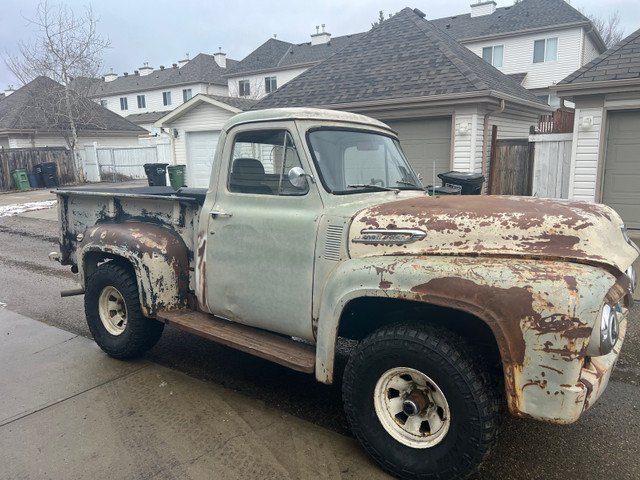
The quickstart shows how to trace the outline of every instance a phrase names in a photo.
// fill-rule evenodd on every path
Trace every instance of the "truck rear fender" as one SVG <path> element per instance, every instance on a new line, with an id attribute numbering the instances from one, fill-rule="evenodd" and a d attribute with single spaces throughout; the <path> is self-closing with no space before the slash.
<path id="1" fill-rule="evenodd" d="M 139 223 L 99 224 L 86 230 L 78 247 L 80 262 L 79 269 L 82 276 L 82 284 L 85 285 L 87 279 L 95 270 L 100 262 L 110 259 L 115 260 L 121 259 L 127 261 L 132 267 L 137 279 L 140 301 L 144 316 L 152 317 L 160 310 L 174 309 L 186 307 L 189 283 L 188 250 L 181 238 L 170 231 L 155 225 Z"/>
<path id="2" fill-rule="evenodd" d="M 327 283 L 322 294 L 317 334 L 316 376 L 319 381 L 330 384 L 333 380 L 334 354 L 342 314 L 351 301 L 364 297 L 388 298 L 423 303 L 459 311 L 476 317 L 487 324 L 494 336 L 503 366 L 507 402 L 512 413 L 523 416 L 563 418 L 565 403 L 558 401 L 558 412 L 552 411 L 554 407 L 542 399 L 554 394 L 554 383 L 563 384 L 570 378 L 578 378 L 592 330 L 606 294 L 617 281 L 611 274 L 600 268 L 566 262 L 476 257 L 432 257 L 373 257 L 348 260 L 336 268 Z M 546 405 L 550 412 L 537 412 L 540 405 Z M 389 322 L 399 321 L 403 318 L 390 318 Z M 581 296 L 581 291 L 588 291 L 589 295 Z"/>

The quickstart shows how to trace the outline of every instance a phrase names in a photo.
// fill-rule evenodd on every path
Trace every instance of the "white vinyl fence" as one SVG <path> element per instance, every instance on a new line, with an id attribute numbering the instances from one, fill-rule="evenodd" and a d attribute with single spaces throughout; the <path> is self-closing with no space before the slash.
<path id="1" fill-rule="evenodd" d="M 529 142 L 534 143 L 535 153 L 533 179 L 533 196 L 547 198 L 569 198 L 569 188 L 572 142 L 572 134 L 544 134 L 530 135 Z"/>
<path id="2" fill-rule="evenodd" d="M 95 143 L 85 145 L 84 152 L 85 170 L 87 181 L 94 182 L 100 181 L 113 182 L 119 182 L 147 178 L 144 168 L 144 164 L 158 163 L 171 164 L 171 148 L 169 143 L 163 143 L 152 146 L 126 146 L 122 147 L 106 146 L 99 146 Z"/>

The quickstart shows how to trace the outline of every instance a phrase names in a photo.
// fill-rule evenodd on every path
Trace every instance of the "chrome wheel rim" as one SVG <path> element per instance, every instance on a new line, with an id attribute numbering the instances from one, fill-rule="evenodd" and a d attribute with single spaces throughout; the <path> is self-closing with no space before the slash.
<path id="1" fill-rule="evenodd" d="M 115 287 L 109 286 L 103 289 L 98 300 L 98 308 L 101 321 L 108 333 L 115 336 L 122 334 L 126 328 L 127 324 L 127 311 L 126 304 L 122 295 Z"/>
<path id="2" fill-rule="evenodd" d="M 398 367 L 389 370 L 382 374 L 375 387 L 374 394 L 374 406 L 376 414 L 382 426 L 394 439 L 406 446 L 423 449 L 435 446 L 444 439 L 449 429 L 451 416 L 447 400 L 439 386 L 429 377 L 420 371 L 406 367 Z"/>

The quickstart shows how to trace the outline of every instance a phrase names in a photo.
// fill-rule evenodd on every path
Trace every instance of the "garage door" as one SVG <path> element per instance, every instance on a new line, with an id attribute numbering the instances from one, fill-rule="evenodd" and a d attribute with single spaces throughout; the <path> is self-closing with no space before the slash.
<path id="1" fill-rule="evenodd" d="M 614 208 L 621 216 L 629 228 L 640 229 L 640 111 L 632 111 L 628 112 L 613 112 L 608 115 L 608 131 L 602 202 Z"/>
<path id="2" fill-rule="evenodd" d="M 451 143 L 451 128 L 452 122 L 451 117 L 442 117 L 442 118 L 400 121 L 389 121 L 385 122 L 398 133 L 403 149 L 413 167 L 417 173 L 421 174 L 425 185 L 433 183 L 433 167 L 434 163 L 436 174 L 450 171 Z M 436 178 L 436 184 L 440 184 L 440 180 Z"/>
<path id="3" fill-rule="evenodd" d="M 216 148 L 218 140 L 221 131 L 200 131 L 198 132 L 187 132 L 186 142 L 187 160 L 187 175 L 186 182 L 189 187 L 206 187 L 208 186 Z"/>

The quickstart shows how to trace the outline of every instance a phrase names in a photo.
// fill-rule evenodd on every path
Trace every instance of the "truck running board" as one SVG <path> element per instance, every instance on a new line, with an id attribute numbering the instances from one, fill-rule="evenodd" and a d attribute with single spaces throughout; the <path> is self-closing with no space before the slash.
<path id="1" fill-rule="evenodd" d="M 228 321 L 208 314 L 189 310 L 179 310 L 175 311 L 161 311 L 157 313 L 156 318 L 168 325 L 230 347 L 265 359 L 304 373 L 313 373 L 315 369 L 315 347 L 298 341 L 259 329 Z"/>

